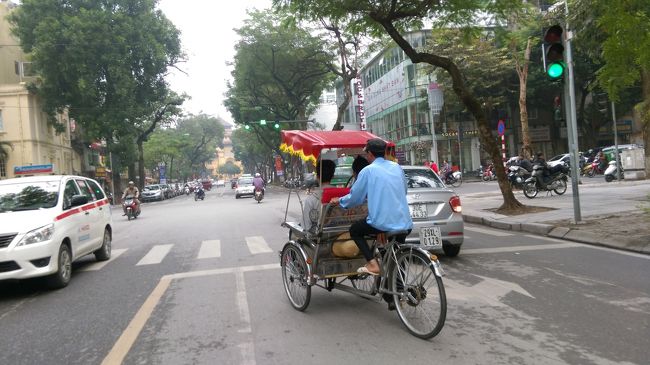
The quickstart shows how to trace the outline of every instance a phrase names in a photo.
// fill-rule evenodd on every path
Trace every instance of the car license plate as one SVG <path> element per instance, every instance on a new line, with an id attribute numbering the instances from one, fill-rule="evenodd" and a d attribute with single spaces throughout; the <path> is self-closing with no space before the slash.
<path id="1" fill-rule="evenodd" d="M 428 216 L 427 205 L 425 204 L 410 204 L 409 207 L 410 215 L 412 219 L 414 219 L 427 218 Z"/>
<path id="2" fill-rule="evenodd" d="M 434 226 L 432 227 L 422 227 L 419 232 L 421 245 L 428 247 L 441 247 L 442 245 L 441 232 L 440 227 Z"/>

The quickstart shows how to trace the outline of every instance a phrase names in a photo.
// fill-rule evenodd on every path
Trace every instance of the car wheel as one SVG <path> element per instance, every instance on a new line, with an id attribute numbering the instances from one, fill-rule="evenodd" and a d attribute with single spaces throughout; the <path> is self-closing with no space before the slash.
<path id="1" fill-rule="evenodd" d="M 446 256 L 451 257 L 455 257 L 459 254 L 461 247 L 461 245 L 443 245 L 443 250 Z"/>
<path id="2" fill-rule="evenodd" d="M 110 231 L 108 228 L 105 228 L 102 245 L 99 249 L 94 252 L 95 257 L 97 261 L 105 261 L 109 260 L 111 256 L 112 244 L 112 239 Z"/>
<path id="3" fill-rule="evenodd" d="M 235 198 L 238 199 L 241 197 L 239 195 L 235 195 Z"/>
<path id="4" fill-rule="evenodd" d="M 47 277 L 47 284 L 49 288 L 55 289 L 59 289 L 67 286 L 71 279 L 72 263 L 72 259 L 71 252 L 69 247 L 66 243 L 62 243 L 60 247 L 59 252 L 57 258 L 57 272 Z"/>

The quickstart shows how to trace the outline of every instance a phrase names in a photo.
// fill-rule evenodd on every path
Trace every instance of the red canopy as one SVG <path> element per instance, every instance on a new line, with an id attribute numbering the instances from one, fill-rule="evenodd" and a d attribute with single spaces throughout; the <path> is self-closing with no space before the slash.
<path id="1" fill-rule="evenodd" d="M 298 155 L 304 160 L 310 160 L 315 163 L 319 156 L 322 149 L 331 148 L 363 148 L 369 139 L 379 138 L 371 133 L 364 131 L 313 131 L 291 130 L 281 131 L 282 143 L 280 147 L 282 151 Z M 386 141 L 390 150 L 396 145 L 392 142 Z"/>

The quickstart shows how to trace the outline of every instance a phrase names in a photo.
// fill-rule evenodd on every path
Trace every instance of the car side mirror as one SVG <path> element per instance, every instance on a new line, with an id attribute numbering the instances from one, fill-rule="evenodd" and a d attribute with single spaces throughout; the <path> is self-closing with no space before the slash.
<path id="1" fill-rule="evenodd" d="M 82 205 L 87 204 L 89 200 L 87 196 L 83 195 L 74 195 L 72 198 L 71 203 L 71 207 L 74 207 Z"/>

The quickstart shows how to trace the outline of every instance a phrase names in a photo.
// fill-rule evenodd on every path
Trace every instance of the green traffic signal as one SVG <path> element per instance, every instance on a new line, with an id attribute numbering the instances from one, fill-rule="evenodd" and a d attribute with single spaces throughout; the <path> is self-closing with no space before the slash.
<path id="1" fill-rule="evenodd" d="M 275 123 L 274 126 L 275 129 L 279 129 L 280 127 L 279 123 Z"/>
<path id="2" fill-rule="evenodd" d="M 565 64 L 562 62 L 554 62 L 550 64 L 549 65 L 547 69 L 547 75 L 553 80 L 559 79 L 563 76 L 565 68 Z"/>
<path id="3" fill-rule="evenodd" d="M 266 120 L 260 120 L 260 125 L 266 125 Z"/>
<path id="4" fill-rule="evenodd" d="M 245 125 L 244 127 L 247 131 L 248 129 L 249 131 L 250 127 L 249 125 Z"/>

